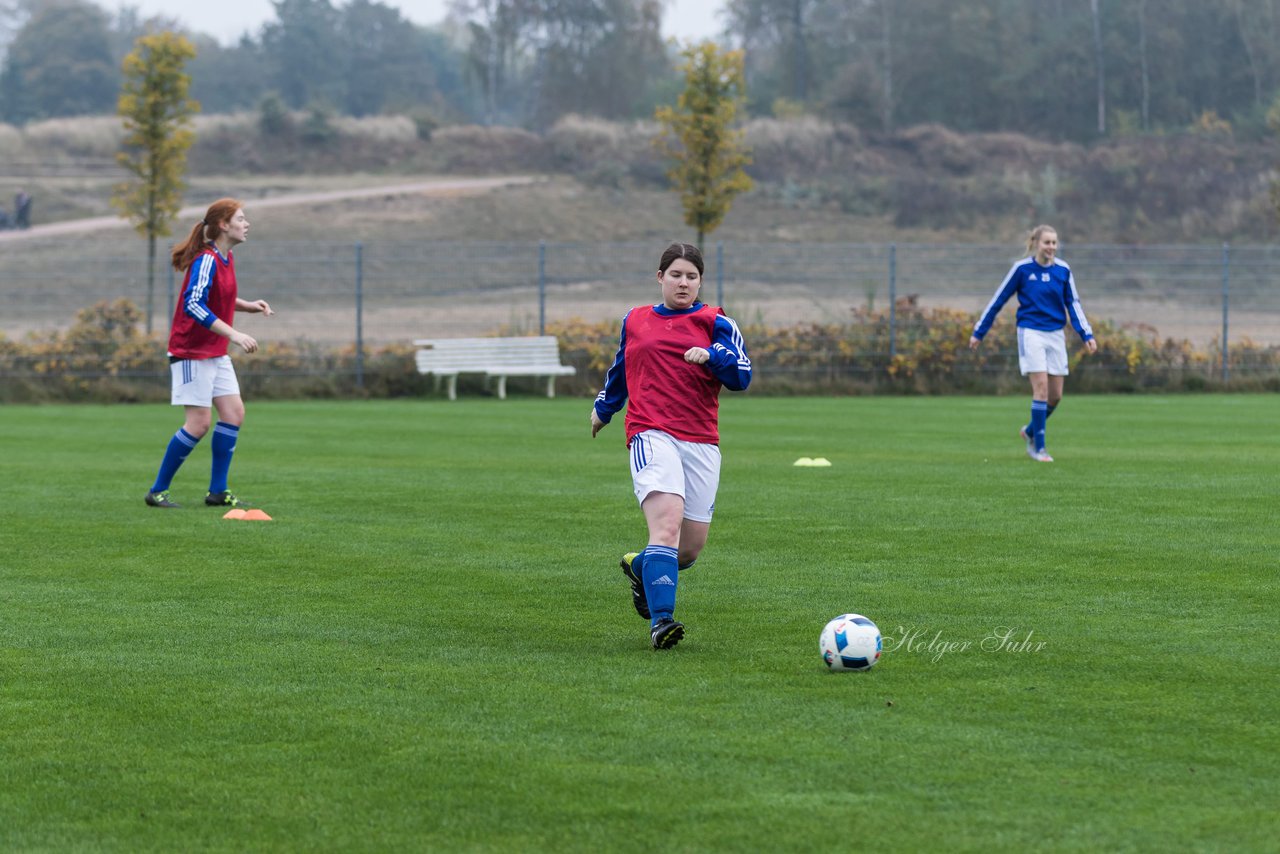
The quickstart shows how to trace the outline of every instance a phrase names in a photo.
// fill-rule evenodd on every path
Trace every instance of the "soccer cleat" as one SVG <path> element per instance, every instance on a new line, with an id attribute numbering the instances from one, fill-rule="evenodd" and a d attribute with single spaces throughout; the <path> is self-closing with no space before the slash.
<path id="1" fill-rule="evenodd" d="M 1019 436 L 1024 440 L 1028 456 L 1035 458 L 1035 444 L 1033 436 L 1028 432 L 1027 425 L 1019 428 Z"/>
<path id="2" fill-rule="evenodd" d="M 684 625 L 669 617 L 660 619 L 656 624 L 651 627 L 651 641 L 654 650 L 671 649 L 684 637 Z"/>
<path id="3" fill-rule="evenodd" d="M 172 509 L 181 507 L 181 505 L 169 499 L 169 490 L 164 490 L 157 492 L 148 492 L 144 500 L 147 506 Z"/>
<path id="4" fill-rule="evenodd" d="M 228 491 L 215 493 L 208 493 L 204 500 L 205 504 L 209 506 L 248 509 L 254 506 L 240 499 Z"/>
<path id="5" fill-rule="evenodd" d="M 1034 461 L 1041 462 L 1053 462 L 1053 459 L 1046 450 L 1042 450 L 1038 451 L 1033 451 L 1030 456 Z"/>
<path id="6" fill-rule="evenodd" d="M 633 597 L 633 605 L 638 615 L 647 620 L 652 618 L 647 601 L 647 595 L 641 578 L 635 574 L 632 568 L 632 563 L 639 553 L 627 553 L 621 558 L 620 565 L 624 574 L 630 583 Z"/>

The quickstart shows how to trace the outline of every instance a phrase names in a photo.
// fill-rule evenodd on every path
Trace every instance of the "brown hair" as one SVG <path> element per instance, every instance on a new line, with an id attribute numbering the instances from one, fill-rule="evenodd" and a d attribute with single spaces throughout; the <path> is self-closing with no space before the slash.
<path id="1" fill-rule="evenodd" d="M 1032 255 L 1036 254 L 1038 243 L 1042 235 L 1046 232 L 1052 232 L 1056 234 L 1056 229 L 1046 224 L 1042 224 L 1037 226 L 1031 231 L 1027 241 L 1027 250 Z"/>
<path id="2" fill-rule="evenodd" d="M 684 258 L 690 261 L 696 268 L 700 277 L 704 272 L 704 263 L 702 253 L 696 246 L 686 243 L 672 243 L 664 252 L 661 258 L 658 273 L 664 273 L 670 267 L 673 262 L 679 258 Z"/>
<path id="3" fill-rule="evenodd" d="M 215 240 L 222 232 L 222 224 L 229 221 L 243 206 L 238 200 L 230 198 L 222 198 L 210 205 L 201 221 L 195 224 L 185 241 L 174 246 L 171 253 L 171 262 L 174 269 L 180 271 L 187 270 L 197 255 L 201 254 L 207 244 Z"/>

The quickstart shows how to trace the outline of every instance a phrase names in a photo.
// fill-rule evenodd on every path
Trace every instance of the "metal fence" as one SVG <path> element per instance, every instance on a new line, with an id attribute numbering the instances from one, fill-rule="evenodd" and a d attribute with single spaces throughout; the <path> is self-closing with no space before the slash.
<path id="1" fill-rule="evenodd" d="M 236 252 L 241 297 L 268 299 L 277 313 L 272 319 L 240 315 L 235 324 L 264 340 L 299 339 L 364 348 L 428 337 L 540 332 L 555 321 L 617 319 L 632 305 L 657 299 L 656 269 L 660 243 L 412 242 L 325 243 L 253 241 Z M 848 321 L 857 307 L 890 310 L 897 298 L 910 297 L 923 308 L 948 307 L 977 315 L 1019 255 L 1010 245 L 719 243 L 708 246 L 703 298 L 721 304 L 741 323 L 761 323 L 770 327 Z M 1071 264 L 1089 320 L 1154 329 L 1159 335 L 1220 352 L 1217 342 L 1280 345 L 1280 247 L 1265 246 L 1189 245 L 1145 246 L 1081 245 L 1062 247 L 1060 255 Z M 0 243 L 0 295 L 4 304 L 0 332 L 11 338 L 68 327 L 79 310 L 101 301 L 123 297 L 147 305 L 145 243 L 133 237 L 125 241 L 27 240 Z M 166 330 L 179 283 L 159 258 L 152 312 L 155 331 Z M 1012 304 L 999 322 L 1012 324 Z"/>

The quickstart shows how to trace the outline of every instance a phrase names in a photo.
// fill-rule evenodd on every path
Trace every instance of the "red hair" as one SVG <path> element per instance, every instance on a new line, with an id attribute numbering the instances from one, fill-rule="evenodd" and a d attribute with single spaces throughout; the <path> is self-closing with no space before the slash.
<path id="1" fill-rule="evenodd" d="M 230 198 L 222 198 L 210 205 L 203 219 L 194 226 L 185 241 L 174 246 L 171 253 L 171 262 L 174 269 L 180 271 L 187 270 L 197 255 L 202 252 L 207 244 L 214 241 L 225 230 L 223 226 L 244 206 L 237 200 Z"/>

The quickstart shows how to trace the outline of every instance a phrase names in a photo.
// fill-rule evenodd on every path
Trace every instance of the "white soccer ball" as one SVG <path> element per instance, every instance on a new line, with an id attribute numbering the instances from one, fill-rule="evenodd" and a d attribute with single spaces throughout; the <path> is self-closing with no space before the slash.
<path id="1" fill-rule="evenodd" d="M 824 663 L 833 671 L 863 671 L 872 667 L 879 659 L 882 649 L 882 639 L 878 627 L 868 618 L 859 614 L 850 613 L 838 616 L 827 623 L 820 636 L 820 650 Z"/>

